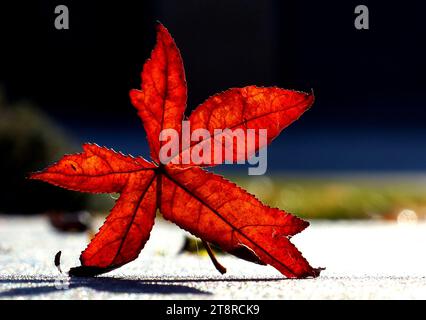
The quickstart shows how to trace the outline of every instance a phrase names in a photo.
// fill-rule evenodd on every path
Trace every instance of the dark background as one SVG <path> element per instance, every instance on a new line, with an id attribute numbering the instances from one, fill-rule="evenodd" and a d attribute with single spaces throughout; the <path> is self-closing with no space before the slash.
<path id="1" fill-rule="evenodd" d="M 254 84 L 267 86 L 271 85 L 300 90 L 314 89 L 317 98 L 314 107 L 277 139 L 269 149 L 269 166 L 270 170 L 353 171 L 417 171 L 426 169 L 426 110 L 425 97 L 426 51 L 425 2 L 419 1 L 254 1 L 244 0 L 222 1 L 203 0 L 179 1 L 121 1 L 110 2 L 100 1 L 2 1 L 0 5 L 0 82 L 9 101 L 28 100 L 46 112 L 73 135 L 78 142 L 91 141 L 127 152 L 148 156 L 144 131 L 128 98 L 129 90 L 140 86 L 140 70 L 154 45 L 155 37 L 155 23 L 158 19 L 169 29 L 181 51 L 185 64 L 189 93 L 188 106 L 191 110 L 210 95 L 228 88 Z M 68 5 L 70 13 L 70 30 L 55 30 L 54 25 L 54 7 L 60 4 Z M 370 12 L 370 30 L 355 30 L 354 25 L 354 8 L 360 4 L 368 5 Z"/>

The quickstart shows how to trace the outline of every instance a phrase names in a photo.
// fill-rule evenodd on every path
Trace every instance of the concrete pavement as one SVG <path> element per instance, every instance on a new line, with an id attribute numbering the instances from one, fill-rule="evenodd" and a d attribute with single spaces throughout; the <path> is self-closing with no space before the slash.
<path id="1" fill-rule="evenodd" d="M 207 256 L 179 253 L 185 233 L 174 225 L 160 221 L 155 225 L 149 242 L 137 260 L 119 269 L 94 279 L 71 279 L 59 273 L 54 266 L 53 259 L 56 252 L 62 249 L 62 268 L 66 270 L 78 264 L 78 257 L 88 241 L 86 234 L 65 234 L 54 231 L 43 217 L 18 217 L 0 216 L 0 299 L 206 299 L 426 299 L 426 222 L 403 223 L 374 221 L 330 222 L 313 222 L 311 226 L 292 240 L 314 267 L 327 267 L 318 279 L 286 280 L 272 268 L 259 266 L 228 256 L 219 256 L 220 261 L 227 267 L 228 273 L 222 276 L 215 270 Z"/>

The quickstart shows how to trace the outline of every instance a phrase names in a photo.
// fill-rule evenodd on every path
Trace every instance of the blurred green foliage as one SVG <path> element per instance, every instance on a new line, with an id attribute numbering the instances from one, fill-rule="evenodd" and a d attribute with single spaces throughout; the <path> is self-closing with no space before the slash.
<path id="1" fill-rule="evenodd" d="M 8 104 L 0 91 L 0 204 L 0 212 L 7 213 L 34 213 L 50 211 L 74 211 L 88 208 L 89 202 L 89 195 L 70 191 L 55 187 L 43 182 L 28 180 L 27 177 L 30 172 L 40 170 L 60 158 L 63 154 L 73 152 L 79 149 L 72 142 L 72 140 L 41 111 L 27 103 Z"/>
<path id="2" fill-rule="evenodd" d="M 231 177 L 237 183 L 266 203 L 274 207 L 278 207 L 301 217 L 312 219 L 396 219 L 401 211 L 405 209 L 413 210 L 420 219 L 426 217 L 426 179 L 421 176 L 382 174 L 358 175 L 360 174 L 334 176 L 318 175 L 293 176 L 282 174 L 275 174 L 271 176 Z"/>

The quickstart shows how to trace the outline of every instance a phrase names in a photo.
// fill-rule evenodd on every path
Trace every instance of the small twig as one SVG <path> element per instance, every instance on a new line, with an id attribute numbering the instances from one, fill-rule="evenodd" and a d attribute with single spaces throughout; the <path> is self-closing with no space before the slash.
<path id="1" fill-rule="evenodd" d="M 202 242 L 207 251 L 208 254 L 213 264 L 218 271 L 222 274 L 223 274 L 227 272 L 226 268 L 219 263 L 214 254 L 210 246 L 206 241 L 202 240 Z"/>

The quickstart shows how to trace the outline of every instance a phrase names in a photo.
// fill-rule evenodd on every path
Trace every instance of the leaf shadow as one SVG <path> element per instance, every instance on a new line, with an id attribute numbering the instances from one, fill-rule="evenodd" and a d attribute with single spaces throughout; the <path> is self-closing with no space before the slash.
<path id="1" fill-rule="evenodd" d="M 80 288 L 85 288 L 94 290 L 99 292 L 120 293 L 159 294 L 189 294 L 208 295 L 212 293 L 194 288 L 190 286 L 180 284 L 176 284 L 172 281 L 164 282 L 134 279 L 125 279 L 110 277 L 100 277 L 96 278 L 33 278 L 26 279 L 6 278 L 0 279 L 0 283 L 11 284 L 20 284 L 21 286 L 0 292 L 0 298 L 11 298 L 19 296 L 32 296 Z"/>

